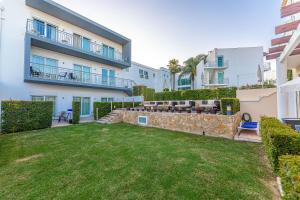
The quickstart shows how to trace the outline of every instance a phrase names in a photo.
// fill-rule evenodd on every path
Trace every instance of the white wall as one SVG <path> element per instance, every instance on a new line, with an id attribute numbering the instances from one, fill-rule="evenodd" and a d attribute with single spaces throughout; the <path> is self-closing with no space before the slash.
<path id="1" fill-rule="evenodd" d="M 73 31 L 86 36 L 90 36 L 92 39 L 101 40 L 119 49 L 121 46 L 86 31 L 73 26 L 46 14 L 25 6 L 25 0 L 3 0 L 3 6 L 6 8 L 2 16 L 6 19 L 3 21 L 1 54 L 0 55 L 0 100 L 9 99 L 26 100 L 30 100 L 32 95 L 39 95 L 56 96 L 57 100 L 57 110 L 60 111 L 70 108 L 73 96 L 90 97 L 92 101 L 101 99 L 101 97 L 119 97 L 128 96 L 123 92 L 119 91 L 96 89 L 92 89 L 76 87 L 69 87 L 54 85 L 31 83 L 24 83 L 24 41 L 26 30 L 26 20 L 34 16 L 49 20 L 55 24 L 64 27 L 69 32 Z M 93 69 L 97 72 L 103 67 L 112 68 L 111 66 L 107 66 L 81 59 L 36 48 L 32 48 L 33 53 L 45 55 L 51 58 L 58 58 L 61 62 L 59 63 L 65 67 L 72 67 L 72 63 L 84 64 L 86 63 L 94 67 Z M 118 68 L 114 69 L 119 72 Z"/>
<path id="2" fill-rule="evenodd" d="M 233 86 L 238 87 L 249 84 L 249 85 L 253 84 L 257 84 L 258 81 L 257 76 L 258 64 L 263 71 L 263 47 L 246 47 L 244 48 L 231 48 L 215 49 L 209 52 L 207 59 L 207 62 L 216 64 L 216 60 L 217 56 L 224 56 L 224 63 L 228 63 L 228 68 L 224 70 L 224 79 L 229 79 L 229 86 Z M 199 63 L 197 71 L 197 88 L 202 88 L 201 74 L 204 73 L 204 79 L 208 81 L 209 77 L 209 71 L 204 69 L 204 63 Z M 217 73 L 215 73 L 214 78 L 216 81 L 217 77 Z"/>
<path id="3" fill-rule="evenodd" d="M 150 67 L 134 62 L 132 62 L 131 67 L 127 69 L 122 70 L 120 73 L 120 77 L 128 79 L 133 79 L 137 86 L 138 85 L 143 85 L 156 90 L 156 92 L 160 92 L 164 89 L 166 88 L 170 88 L 170 74 L 168 69 L 164 68 L 157 69 Z M 139 70 L 147 71 L 148 73 L 148 80 L 144 77 L 140 77 Z"/>

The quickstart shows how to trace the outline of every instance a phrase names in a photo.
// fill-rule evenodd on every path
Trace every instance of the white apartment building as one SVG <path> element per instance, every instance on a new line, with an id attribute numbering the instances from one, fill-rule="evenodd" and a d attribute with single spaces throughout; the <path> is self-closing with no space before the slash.
<path id="1" fill-rule="evenodd" d="M 275 27 L 275 33 L 277 37 L 271 40 L 272 47 L 269 50 L 267 57 L 268 60 L 276 60 L 277 86 L 277 104 L 278 115 L 277 113 L 279 119 L 288 118 L 300 118 L 300 25 L 300 0 L 283 0 L 280 12 L 282 20 L 282 24 Z M 291 80 L 288 79 L 288 70 L 291 70 L 292 74 Z"/>
<path id="2" fill-rule="evenodd" d="M 148 87 L 149 88 L 155 89 L 156 92 L 162 92 L 165 88 L 170 89 L 171 84 L 170 81 L 170 74 L 169 70 L 163 67 L 157 69 L 141 64 L 134 62 L 132 62 L 130 68 L 123 69 L 120 76 L 126 79 L 130 79 L 134 80 L 134 84 L 137 85 L 143 85 Z"/>
<path id="3" fill-rule="evenodd" d="M 53 101 L 55 106 L 54 110 L 54 114 L 71 109 L 73 100 L 81 101 L 81 116 L 88 116 L 92 115 L 93 105 L 93 101 L 107 101 L 113 98 L 128 96 L 132 91 L 133 82 L 130 78 L 126 79 L 119 77 L 123 69 L 130 67 L 131 63 L 131 40 L 125 37 L 58 4 L 51 0 L 2 0 L 1 3 L 0 46 L 0 100 L 18 100 Z"/>
<path id="4" fill-rule="evenodd" d="M 241 87 L 241 86 L 257 84 L 260 80 L 263 80 L 264 64 L 263 47 L 244 47 L 240 48 L 216 48 L 208 53 L 206 63 L 202 62 L 197 66 L 197 77 L 195 83 L 195 88 L 205 88 L 228 87 Z M 260 69 L 261 78 L 258 77 L 258 69 Z"/>

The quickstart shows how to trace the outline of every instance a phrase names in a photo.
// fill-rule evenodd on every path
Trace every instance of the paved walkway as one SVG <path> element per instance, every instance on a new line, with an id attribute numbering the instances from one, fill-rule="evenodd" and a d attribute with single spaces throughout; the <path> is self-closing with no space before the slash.
<path id="1" fill-rule="evenodd" d="M 70 123 L 64 121 L 58 122 L 58 120 L 53 120 L 52 124 L 52 128 L 57 127 L 62 127 L 71 125 L 73 124 L 68 124 Z M 93 122 L 95 121 L 93 117 L 83 117 L 80 119 L 80 123 L 88 123 Z"/>
<path id="2" fill-rule="evenodd" d="M 243 130 L 243 132 L 242 130 L 239 136 L 237 134 L 234 139 L 234 140 L 239 141 L 244 141 L 249 142 L 260 143 L 262 142 L 261 137 L 256 134 L 256 132 L 252 131 L 247 131 Z"/>

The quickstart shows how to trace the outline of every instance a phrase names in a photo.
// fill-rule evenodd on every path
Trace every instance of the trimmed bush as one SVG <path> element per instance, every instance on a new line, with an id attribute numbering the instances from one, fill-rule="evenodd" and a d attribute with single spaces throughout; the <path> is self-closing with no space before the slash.
<path id="1" fill-rule="evenodd" d="M 98 109 L 98 119 L 99 119 L 107 115 L 111 112 L 111 102 L 94 102 L 93 107 L 94 118 L 96 121 L 97 117 L 97 107 Z M 132 103 L 134 102 L 123 102 L 125 103 L 119 102 L 113 102 L 112 105 L 112 109 L 114 110 L 120 108 L 131 108 L 142 105 L 138 102 Z"/>
<path id="2" fill-rule="evenodd" d="M 263 117 L 261 120 L 261 134 L 265 150 L 270 162 L 274 172 L 278 172 L 279 164 L 279 157 L 283 155 L 300 155 L 300 134 L 295 131 L 289 126 L 282 123 L 275 118 L 271 118 Z"/>
<path id="3" fill-rule="evenodd" d="M 80 110 L 81 104 L 80 102 L 73 101 L 72 104 L 72 115 L 73 115 L 72 119 L 72 123 L 75 124 L 79 124 L 80 120 L 80 116 L 81 108 Z"/>
<path id="4" fill-rule="evenodd" d="M 232 114 L 235 114 L 240 111 L 240 103 L 239 99 L 235 98 L 222 98 L 221 101 L 221 109 L 223 114 L 226 115 L 227 113 L 227 106 L 229 106 L 230 104 L 231 108 Z"/>
<path id="5" fill-rule="evenodd" d="M 280 174 L 283 190 L 285 194 L 283 198 L 284 199 L 300 199 L 300 156 L 292 156 L 288 155 L 290 156 L 281 156 L 279 160 L 280 166 Z"/>
<path id="6" fill-rule="evenodd" d="M 51 127 L 52 123 L 53 102 L 49 102 L 27 101 L 2 101 L 1 105 L 2 109 L 1 116 L 2 114 L 2 133 L 11 133 L 25 131 L 42 129 Z"/>
<path id="7" fill-rule="evenodd" d="M 172 100 L 209 100 L 213 99 L 230 98 L 236 98 L 236 92 L 237 88 L 233 87 L 232 88 L 228 88 L 210 89 L 189 90 L 177 91 L 167 91 L 163 92 L 155 93 L 154 98 L 155 101 Z"/>
<path id="8" fill-rule="evenodd" d="M 133 89 L 133 95 L 136 96 L 144 96 L 144 100 L 146 101 L 150 101 L 154 100 L 154 98 L 155 90 L 151 88 L 147 88 L 146 86 L 134 86 Z"/>

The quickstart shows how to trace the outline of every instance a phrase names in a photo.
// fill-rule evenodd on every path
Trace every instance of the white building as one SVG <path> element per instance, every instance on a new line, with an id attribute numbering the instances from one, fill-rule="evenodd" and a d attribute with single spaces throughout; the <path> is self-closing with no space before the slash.
<path id="1" fill-rule="evenodd" d="M 50 0 L 2 0 L 2 7 L 1 11 L 2 17 L 1 23 L 0 48 L 0 100 L 20 100 L 53 101 L 55 106 L 55 114 L 71 108 L 72 100 L 81 101 L 81 116 L 88 116 L 92 115 L 93 101 L 106 101 L 112 98 L 119 97 L 124 97 L 131 93 L 131 89 L 134 82 L 128 79 L 118 78 L 122 70 L 131 66 L 131 40 Z"/>
<path id="2" fill-rule="evenodd" d="M 263 47 L 245 47 L 241 48 L 217 48 L 209 52 L 206 63 L 202 62 L 197 66 L 197 77 L 195 83 L 196 88 L 204 88 L 227 87 L 241 87 L 241 86 L 257 84 L 259 82 L 258 77 L 258 69 L 260 68 L 263 80 L 264 60 L 263 51 Z"/>
<path id="3" fill-rule="evenodd" d="M 171 84 L 170 83 L 170 74 L 169 70 L 163 67 L 157 69 L 147 66 L 134 62 L 132 62 L 130 68 L 123 69 L 120 75 L 121 77 L 134 80 L 135 85 L 142 85 L 155 89 L 156 92 L 162 92 L 165 88 L 170 89 Z"/>
<path id="4" fill-rule="evenodd" d="M 278 106 L 277 104 L 278 116 L 279 119 L 286 118 L 300 118 L 300 50 L 300 0 L 283 0 L 281 10 L 282 24 L 275 27 L 275 32 L 277 36 L 275 39 L 272 39 L 272 46 L 269 50 L 267 57 L 268 60 L 276 60 L 277 86 L 277 98 Z M 288 69 L 292 72 L 291 80 L 288 79 Z"/>

